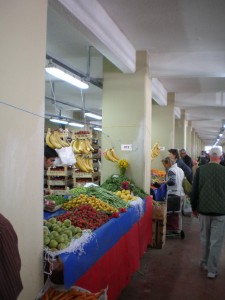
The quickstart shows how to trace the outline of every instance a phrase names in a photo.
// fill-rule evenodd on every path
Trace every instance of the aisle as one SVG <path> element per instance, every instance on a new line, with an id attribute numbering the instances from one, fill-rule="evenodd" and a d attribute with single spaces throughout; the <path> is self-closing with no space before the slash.
<path id="1" fill-rule="evenodd" d="M 202 300 L 212 300 L 214 299 L 221 300 L 225 299 L 225 242 L 222 253 L 219 271 L 219 276 L 213 280 L 206 278 L 207 272 L 199 269 L 199 236 L 198 219 L 187 217 L 183 217 L 183 226 L 186 236 L 184 240 L 176 238 L 167 238 L 166 243 L 163 249 L 153 249 L 149 248 L 142 258 L 140 270 L 134 274 L 130 283 L 122 292 L 118 300 L 161 300 L 165 299 L 170 300 Z"/>

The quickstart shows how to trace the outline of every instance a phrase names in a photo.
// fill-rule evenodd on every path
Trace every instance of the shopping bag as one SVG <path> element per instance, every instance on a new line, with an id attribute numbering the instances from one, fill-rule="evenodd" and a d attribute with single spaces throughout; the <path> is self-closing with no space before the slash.
<path id="1" fill-rule="evenodd" d="M 183 215 L 187 216 L 191 216 L 192 212 L 192 208 L 191 206 L 190 199 L 186 197 L 185 196 L 183 207 Z"/>
<path id="2" fill-rule="evenodd" d="M 184 191 L 184 192 L 186 195 L 190 195 L 192 190 L 192 186 L 189 181 L 185 178 L 184 177 L 182 184 Z"/>

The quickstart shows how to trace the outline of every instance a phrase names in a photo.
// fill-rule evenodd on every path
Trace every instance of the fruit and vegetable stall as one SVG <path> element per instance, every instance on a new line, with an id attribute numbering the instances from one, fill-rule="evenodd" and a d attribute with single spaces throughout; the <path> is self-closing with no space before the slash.
<path id="1" fill-rule="evenodd" d="M 113 300 L 117 299 L 123 288 L 128 284 L 132 274 L 140 268 L 140 259 L 150 244 L 152 239 L 152 197 L 148 195 L 126 176 L 118 175 L 114 175 L 109 178 L 100 186 L 91 185 L 87 187 L 83 186 L 70 189 L 67 196 L 50 195 L 44 199 L 50 201 L 54 201 L 56 209 L 49 210 L 44 212 L 44 256 L 45 260 L 50 266 L 52 261 L 59 260 L 63 263 L 63 282 L 66 289 L 70 289 L 74 285 L 78 286 L 94 293 L 107 289 L 107 296 L 109 300 Z M 55 270 L 47 270 L 49 274 Z"/>

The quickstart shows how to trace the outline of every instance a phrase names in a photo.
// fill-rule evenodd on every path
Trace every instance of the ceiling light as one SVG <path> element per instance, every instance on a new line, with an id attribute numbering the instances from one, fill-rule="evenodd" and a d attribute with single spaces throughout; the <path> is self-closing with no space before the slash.
<path id="1" fill-rule="evenodd" d="M 92 113 L 85 113 L 85 117 L 86 116 L 99 120 L 102 120 L 102 116 L 97 115 Z"/>
<path id="2" fill-rule="evenodd" d="M 97 131 L 102 131 L 102 128 L 94 127 L 93 129 Z"/>
<path id="3" fill-rule="evenodd" d="M 88 89 L 89 87 L 89 85 L 78 78 L 75 77 L 65 72 L 53 65 L 50 65 L 45 68 L 46 72 L 56 77 L 73 85 L 81 89 Z"/>
<path id="4" fill-rule="evenodd" d="M 48 120 L 55 123 L 64 124 L 68 124 L 68 121 L 63 120 L 59 119 L 52 118 Z"/>
<path id="5" fill-rule="evenodd" d="M 222 137 L 223 135 L 223 133 L 219 133 L 219 137 Z"/>
<path id="6" fill-rule="evenodd" d="M 84 127 L 84 124 L 72 122 L 68 122 L 70 123 L 68 125 L 76 127 L 82 127 L 80 128 Z"/>

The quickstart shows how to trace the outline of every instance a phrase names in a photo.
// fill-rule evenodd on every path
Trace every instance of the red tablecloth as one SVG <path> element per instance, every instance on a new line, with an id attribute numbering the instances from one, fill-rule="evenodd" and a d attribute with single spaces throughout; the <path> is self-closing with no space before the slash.
<path id="1" fill-rule="evenodd" d="M 146 209 L 145 213 L 138 222 L 134 224 L 130 230 L 103 256 L 74 284 L 81 287 L 82 287 L 93 292 L 96 292 L 108 286 L 108 300 L 116 300 L 124 287 L 128 285 L 132 274 L 140 268 L 140 259 L 143 254 L 152 240 L 152 199 L 149 195 L 146 200 Z"/>

